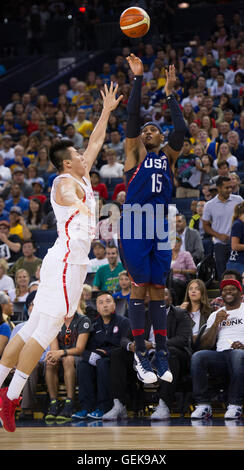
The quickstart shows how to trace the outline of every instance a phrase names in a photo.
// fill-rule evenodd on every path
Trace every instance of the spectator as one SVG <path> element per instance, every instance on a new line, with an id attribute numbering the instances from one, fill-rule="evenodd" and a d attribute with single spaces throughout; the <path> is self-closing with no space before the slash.
<path id="1" fill-rule="evenodd" d="M 242 289 L 241 285 L 237 280 L 229 279 L 221 282 L 220 286 L 221 292 L 224 302 L 224 307 L 211 314 L 208 319 L 206 329 L 201 338 L 201 351 L 197 351 L 192 357 L 191 371 L 193 388 L 193 394 L 197 405 L 190 418 L 202 419 L 211 417 L 212 413 L 208 388 L 208 379 L 209 373 L 215 377 L 224 377 L 224 383 L 229 382 L 228 393 L 228 400 L 229 404 L 224 416 L 225 419 L 239 419 L 242 415 L 243 392 L 244 360 L 244 334 L 242 326 L 243 322 L 244 308 L 242 301 Z M 215 346 L 217 350 L 212 350 Z"/>
<path id="2" fill-rule="evenodd" d="M 21 240 L 19 236 L 17 235 L 11 235 L 10 232 L 10 223 L 7 221 L 4 220 L 0 221 L 0 259 L 2 258 L 8 261 L 9 265 L 15 262 L 21 255 Z"/>
<path id="3" fill-rule="evenodd" d="M 22 246 L 22 250 L 23 256 L 20 257 L 12 266 L 9 270 L 9 274 L 13 276 L 15 276 L 17 272 L 19 269 L 23 269 L 27 271 L 29 275 L 30 278 L 35 277 L 36 271 L 38 267 L 42 264 L 42 259 L 35 256 L 35 252 L 36 250 L 34 242 L 31 240 L 27 240 L 23 242 Z"/>
<path id="4" fill-rule="evenodd" d="M 83 142 L 83 137 L 80 133 L 76 132 L 75 127 L 73 124 L 70 123 L 66 125 L 64 129 L 64 133 L 65 137 L 72 141 L 74 146 L 74 147 L 81 148 L 82 148 Z"/>
<path id="5" fill-rule="evenodd" d="M 237 131 L 230 131 L 227 136 L 228 142 L 230 148 L 230 152 L 236 157 L 239 163 L 239 169 L 242 169 L 243 167 L 244 153 L 244 145 L 241 144 L 239 139 L 239 135 Z"/>
<path id="6" fill-rule="evenodd" d="M 0 221 L 3 220 L 9 221 L 9 212 L 4 209 L 4 207 L 5 203 L 3 198 L 4 197 L 0 196 Z"/>
<path id="7" fill-rule="evenodd" d="M 100 181 L 100 176 L 99 171 L 95 170 L 91 170 L 90 175 L 92 187 L 95 196 L 98 195 L 98 197 L 101 197 L 106 200 L 107 198 L 108 200 L 108 193 L 106 185 Z"/>
<path id="8" fill-rule="evenodd" d="M 10 224 L 10 234 L 13 235 L 18 235 L 21 240 L 29 240 L 31 237 L 31 233 L 25 222 L 23 215 L 22 217 L 22 212 L 20 207 L 18 206 L 12 206 L 10 210 L 9 216 Z"/>
<path id="9" fill-rule="evenodd" d="M 14 147 L 14 158 L 10 159 L 7 159 L 9 160 L 5 162 L 5 166 L 11 170 L 12 171 L 17 165 L 17 167 L 21 167 L 24 170 L 29 166 L 31 162 L 29 158 L 24 156 L 24 148 L 22 145 L 18 144 Z"/>
<path id="10" fill-rule="evenodd" d="M 88 268 L 87 272 L 90 273 L 96 273 L 97 271 L 100 267 L 108 264 L 108 261 L 105 254 L 106 247 L 106 243 L 102 240 L 96 240 L 92 243 L 92 247 L 93 253 L 95 257 L 89 260 Z"/>
<path id="11" fill-rule="evenodd" d="M 0 150 L 0 154 L 5 162 L 6 162 L 11 159 L 14 158 L 15 155 L 13 145 L 12 147 L 13 142 L 12 138 L 10 135 L 6 134 L 2 136 L 2 147 Z"/>
<path id="12" fill-rule="evenodd" d="M 201 172 L 201 177 L 200 184 L 201 186 L 206 183 L 209 183 L 212 178 L 217 175 L 217 171 L 214 167 L 213 169 L 213 158 L 210 156 L 212 155 L 204 154 L 201 159 L 202 166 L 200 170 Z"/>
<path id="13" fill-rule="evenodd" d="M 21 210 L 21 212 L 26 213 L 27 213 L 29 206 L 29 202 L 26 198 L 21 196 L 21 188 L 19 184 L 13 182 L 12 186 L 11 187 L 11 197 L 5 201 L 5 209 L 10 213 L 10 209 L 14 206 L 18 206 Z"/>
<path id="14" fill-rule="evenodd" d="M 104 205 L 100 211 L 100 215 L 101 219 L 98 223 L 96 229 L 96 238 L 100 238 L 107 242 L 112 242 L 115 236 L 116 240 L 118 236 L 118 223 L 120 216 L 120 207 L 117 202 L 113 202 Z"/>
<path id="15" fill-rule="evenodd" d="M 85 109 L 79 108 L 77 111 L 76 118 L 73 123 L 77 132 L 81 134 L 84 137 L 82 138 L 89 137 L 93 129 L 93 125 L 91 121 L 87 119 L 86 118 L 86 113 Z"/>
<path id="16" fill-rule="evenodd" d="M 11 170 L 4 165 L 4 161 L 3 157 L 0 152 L 0 187 L 3 188 L 6 183 L 11 181 L 12 179 L 12 177 Z"/>
<path id="17" fill-rule="evenodd" d="M 207 290 L 204 282 L 200 279 L 193 279 L 188 283 L 183 303 L 179 306 L 183 309 L 187 311 L 189 315 L 191 320 L 192 334 L 193 346 L 196 341 L 199 332 L 202 326 L 206 323 L 209 316 L 211 312 L 211 308 L 209 303 Z"/>
<path id="18" fill-rule="evenodd" d="M 11 332 L 11 330 L 8 324 L 4 320 L 2 312 L 2 308 L 0 304 L 0 357 L 1 357 L 6 346 L 10 338 Z"/>
<path id="19" fill-rule="evenodd" d="M 81 315 L 76 312 L 73 316 L 66 319 L 58 335 L 50 345 L 50 350 L 46 356 L 46 364 L 45 379 L 47 384 L 50 400 L 50 404 L 48 412 L 44 419 L 48 421 L 55 419 L 64 421 L 71 419 L 74 405 L 74 397 L 76 378 L 76 370 L 78 370 L 80 358 L 86 347 L 90 332 L 92 331 L 90 319 L 87 316 Z M 58 394 L 59 376 L 60 365 L 63 367 L 64 381 L 66 389 L 67 397 L 64 402 L 63 410 L 59 411 L 57 398 Z"/>
<path id="20" fill-rule="evenodd" d="M 7 292 L 10 290 L 14 289 L 14 282 L 12 278 L 7 274 L 8 270 L 8 264 L 6 260 L 2 258 L 0 260 L 0 291 L 4 291 Z"/>
<path id="21" fill-rule="evenodd" d="M 194 155 L 191 151 L 191 144 L 189 139 L 185 138 L 183 146 L 181 153 L 177 159 L 175 165 L 176 170 L 175 175 L 177 183 L 176 193 L 176 197 L 199 197 L 200 192 L 198 188 L 200 183 L 201 175 L 201 162 L 199 158 Z"/>
<path id="22" fill-rule="evenodd" d="M 43 218 L 42 230 L 57 230 L 57 223 L 55 215 L 53 210 L 50 210 Z"/>
<path id="23" fill-rule="evenodd" d="M 126 298 L 127 302 L 129 303 L 130 298 L 131 286 L 131 282 L 129 277 L 127 271 L 124 270 L 119 273 L 119 286 L 120 290 L 117 292 L 113 293 L 113 297 L 116 299 L 121 299 Z"/>
<path id="24" fill-rule="evenodd" d="M 210 190 L 210 186 L 212 185 L 204 183 L 202 186 L 201 191 L 202 191 L 203 199 L 203 200 L 207 202 L 207 201 L 212 199 L 212 196 Z"/>
<path id="25" fill-rule="evenodd" d="M 26 218 L 26 223 L 27 227 L 30 231 L 35 230 L 41 229 L 41 228 L 43 224 L 43 215 L 42 204 L 38 198 L 34 197 L 30 199 L 30 200 L 28 212 Z"/>
<path id="26" fill-rule="evenodd" d="M 116 153 L 117 159 L 120 163 L 124 163 L 125 157 L 124 143 L 123 142 L 121 139 L 121 136 L 118 130 L 113 130 L 110 134 L 110 143 L 108 143 L 108 148 L 109 148 L 113 149 Z"/>
<path id="27" fill-rule="evenodd" d="M 119 183 L 115 186 L 114 191 L 112 196 L 112 200 L 115 201 L 117 197 L 118 194 L 122 191 L 126 191 L 125 178 L 125 174 L 123 174 L 123 178 L 124 182 L 123 183 Z"/>
<path id="28" fill-rule="evenodd" d="M 241 145 L 244 145 L 244 112 L 243 110 L 240 114 L 240 124 L 237 130 L 235 131 L 238 133 L 239 137 L 239 141 Z"/>
<path id="29" fill-rule="evenodd" d="M 128 319 L 115 313 L 115 302 L 111 294 L 107 292 L 102 292 L 97 295 L 96 301 L 97 311 L 99 316 L 93 324 L 93 330 L 89 338 L 86 349 L 82 355 L 82 361 L 79 362 L 77 369 L 77 377 L 79 388 L 79 398 L 81 409 L 72 416 L 77 419 L 83 419 L 87 417 L 95 419 L 99 419 L 112 407 L 109 384 L 110 364 L 110 359 L 112 351 L 116 348 L 120 347 L 122 343 L 122 339 L 127 337 L 130 330 L 130 325 Z"/>
<path id="30" fill-rule="evenodd" d="M 229 165 L 229 171 L 236 171 L 238 166 L 238 162 L 237 158 L 233 155 L 231 154 L 229 145 L 225 142 L 223 142 L 218 146 L 217 158 L 214 162 L 214 168 L 218 169 L 218 166 L 217 166 L 220 162 L 227 161 Z"/>
<path id="31" fill-rule="evenodd" d="M 203 212 L 206 201 L 202 200 L 197 202 L 196 210 L 196 214 L 192 216 L 191 221 L 190 219 L 189 227 L 198 231 L 202 240 L 205 255 L 211 254 L 213 250 L 213 248 L 212 239 L 210 235 L 206 234 L 206 233 L 203 228 L 203 224 L 202 220 Z"/>
<path id="32" fill-rule="evenodd" d="M 181 238 L 182 242 L 180 249 L 182 251 L 186 251 L 190 252 L 196 265 L 202 260 L 204 255 L 204 251 L 202 241 L 199 233 L 195 230 L 187 227 L 186 222 L 186 217 L 182 214 L 176 214 L 176 229 L 177 235 Z"/>
<path id="33" fill-rule="evenodd" d="M 19 269 L 15 274 L 15 287 L 13 290 L 9 291 L 9 296 L 12 302 L 25 302 L 27 297 L 29 293 L 29 287 L 30 277 L 28 272 L 24 269 Z"/>
<path id="34" fill-rule="evenodd" d="M 230 237 L 231 251 L 229 260 L 226 266 L 227 269 L 233 269 L 238 271 L 241 275 L 244 271 L 244 201 L 235 206 L 233 215 L 231 233 Z"/>
<path id="35" fill-rule="evenodd" d="M 244 200 L 240 196 L 231 194 L 232 189 L 230 177 L 219 176 L 216 182 L 217 190 L 218 194 L 211 200 L 205 204 L 204 210 L 202 218 L 204 231 L 208 234 L 213 237 L 214 249 L 218 279 L 220 279 L 222 274 L 226 268 L 226 264 L 230 255 L 230 244 L 231 222 L 236 204 L 240 203 Z"/>
<path id="36" fill-rule="evenodd" d="M 48 158 L 48 152 L 47 147 L 46 147 L 43 145 L 39 147 L 37 156 L 35 162 L 35 166 L 37 170 L 37 174 L 36 177 L 46 178 L 45 177 L 46 175 L 49 171 L 50 166 L 50 162 Z"/>
<path id="37" fill-rule="evenodd" d="M 211 96 L 215 99 L 220 97 L 223 93 L 226 93 L 231 99 L 232 95 L 232 89 L 231 85 L 225 82 L 225 77 L 224 73 L 220 72 L 219 71 L 216 78 L 217 84 L 215 84 L 210 88 L 210 92 Z"/>
<path id="38" fill-rule="evenodd" d="M 174 290 L 177 298 L 177 303 L 180 304 L 184 297 L 185 290 L 189 280 L 189 276 L 196 275 L 196 266 L 192 257 L 191 253 L 187 251 L 181 251 L 182 241 L 180 237 L 176 236 L 175 246 L 173 247 L 172 251 L 171 274 L 169 284 L 170 288 Z"/>
<path id="39" fill-rule="evenodd" d="M 241 275 L 238 271 L 231 269 L 226 269 L 223 274 L 220 281 L 228 279 L 233 279 L 238 281 L 243 285 L 242 279 L 243 275 Z M 224 302 L 222 296 L 220 296 L 212 300 L 210 304 L 211 310 L 213 312 L 224 306 Z M 244 294 L 242 297 L 242 301 L 244 301 Z"/>
<path id="40" fill-rule="evenodd" d="M 241 182 L 240 178 L 238 174 L 234 172 L 231 172 L 229 176 L 230 176 L 231 180 L 232 190 L 232 194 L 239 195 L 242 197 L 244 196 L 244 190 L 242 185 L 241 187 Z"/>
<path id="41" fill-rule="evenodd" d="M 106 158 L 107 164 L 105 164 L 101 167 L 100 172 L 100 176 L 103 178 L 121 178 L 122 180 L 123 174 L 123 164 L 119 163 L 117 160 L 117 156 L 116 152 L 112 149 L 107 149 L 105 153 L 106 153 Z"/>
<path id="42" fill-rule="evenodd" d="M 101 266 L 97 271 L 93 283 L 93 290 L 111 291 L 114 292 L 117 287 L 119 279 L 119 273 L 124 270 L 122 263 L 118 261 L 118 250 L 116 246 L 106 246 L 106 256 L 108 260 L 108 264 Z"/>
<path id="43" fill-rule="evenodd" d="M 12 173 L 12 182 L 11 186 L 10 184 L 3 190 L 1 195 L 6 199 L 9 195 L 11 188 L 12 184 L 17 184 L 20 186 L 21 190 L 21 195 L 26 199 L 33 194 L 33 190 L 31 185 L 26 182 L 25 178 L 25 174 L 22 168 L 20 167 L 15 167 Z"/>
<path id="44" fill-rule="evenodd" d="M 39 177 L 34 179 L 33 179 L 32 183 L 33 191 L 33 195 L 29 197 L 30 201 L 32 198 L 37 198 L 42 203 L 40 204 L 44 204 L 47 198 L 43 193 L 45 186 L 43 178 Z"/>

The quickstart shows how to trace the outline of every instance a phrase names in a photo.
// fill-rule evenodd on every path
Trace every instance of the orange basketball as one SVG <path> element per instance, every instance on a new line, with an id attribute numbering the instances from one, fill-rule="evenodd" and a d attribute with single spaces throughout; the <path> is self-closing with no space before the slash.
<path id="1" fill-rule="evenodd" d="M 120 27 L 123 33 L 127 36 L 134 38 L 138 38 L 144 36 L 148 31 L 150 27 L 150 18 L 146 11 L 141 8 L 137 7 L 130 7 L 123 11 L 120 17 Z"/>

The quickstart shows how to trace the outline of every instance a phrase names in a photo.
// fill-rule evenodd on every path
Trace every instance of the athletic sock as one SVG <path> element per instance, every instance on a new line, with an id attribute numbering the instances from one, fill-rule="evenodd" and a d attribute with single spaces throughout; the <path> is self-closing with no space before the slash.
<path id="1" fill-rule="evenodd" d="M 18 399 L 28 379 L 29 375 L 25 374 L 25 373 L 17 369 L 16 370 L 8 388 L 7 397 L 11 400 Z"/>
<path id="2" fill-rule="evenodd" d="M 144 300 L 140 299 L 130 299 L 129 306 L 128 310 L 130 323 L 132 332 L 135 342 L 135 350 L 144 352 L 146 350 L 145 343 L 145 307 Z"/>
<path id="3" fill-rule="evenodd" d="M 12 369 L 5 366 L 2 364 L 0 364 L 0 387 L 1 389 L 2 385 L 4 382 L 8 375 L 11 370 Z"/>
<path id="4" fill-rule="evenodd" d="M 160 300 L 151 300 L 149 303 L 149 312 L 151 319 L 154 332 L 156 346 L 156 350 L 167 350 L 166 346 L 167 326 L 167 320 L 166 307 L 164 301 Z"/>

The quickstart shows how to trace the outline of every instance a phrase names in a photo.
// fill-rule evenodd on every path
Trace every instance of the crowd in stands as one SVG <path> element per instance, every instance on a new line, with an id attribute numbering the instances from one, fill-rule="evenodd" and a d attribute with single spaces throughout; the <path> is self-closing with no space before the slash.
<path id="1" fill-rule="evenodd" d="M 91 172 L 91 180 L 97 202 L 97 225 L 96 238 L 92 246 L 86 281 L 77 313 L 65 322 L 58 336 L 45 353 L 24 390 L 21 418 L 32 416 L 40 368 L 44 375 L 51 402 L 46 419 L 95 418 L 114 419 L 126 417 L 128 400 L 126 381 L 130 377 L 130 402 L 134 407 L 138 389 L 133 366 L 134 345 L 127 316 L 127 304 L 130 293 L 130 280 L 119 257 L 117 227 L 126 193 L 124 173 L 127 104 L 133 80 L 126 58 L 131 51 L 129 47 L 124 47 L 113 63 L 105 62 L 100 72 L 90 71 L 84 79 L 75 76 L 60 85 L 55 96 L 51 99 L 32 87 L 24 93 L 13 91 L 11 102 L 0 108 L 0 356 L 10 338 L 31 313 L 35 292 L 38 287 L 42 257 L 38 256 L 34 237 L 36 230 L 48 234 L 57 228 L 54 213 L 50 204 L 50 193 L 53 181 L 57 174 L 48 157 L 49 147 L 60 138 L 69 138 L 78 149 L 84 150 L 102 109 L 101 88 L 112 81 L 117 82 L 124 99 L 110 117 L 103 147 Z M 200 335 L 203 325 L 220 332 L 226 319 L 223 314 L 216 317 L 216 310 L 229 306 L 228 294 L 235 300 L 237 318 L 241 317 L 244 262 L 244 190 L 242 184 L 244 175 L 244 30 L 240 15 L 236 12 L 231 22 L 218 13 L 215 26 L 208 40 L 203 42 L 198 38 L 195 45 L 177 51 L 171 44 L 157 45 L 140 43 L 135 52 L 141 59 L 144 65 L 141 108 L 141 124 L 154 120 L 161 128 L 167 142 L 173 124 L 164 96 L 165 67 L 175 64 L 177 79 L 174 91 L 184 116 L 188 129 L 174 172 L 174 203 L 176 207 L 176 238 L 166 290 L 168 345 L 174 379 L 172 384 L 161 383 L 158 390 L 158 405 L 151 419 L 163 419 L 169 416 L 175 391 L 182 378 L 190 373 L 191 357 L 195 358 L 192 364 L 194 396 L 201 406 L 208 403 L 207 386 L 204 381 L 204 390 L 198 385 L 204 374 L 199 371 L 206 358 L 198 349 L 212 349 L 217 346 L 217 353 L 222 351 L 217 333 L 210 339 Z M 214 280 L 218 285 L 219 295 L 211 300 L 207 292 L 205 270 L 215 263 Z M 233 333 L 230 343 L 225 339 L 225 351 L 244 350 L 244 332 L 240 329 L 237 346 Z M 58 405 L 58 384 L 60 369 L 66 387 L 67 397 L 61 410 Z M 241 408 L 243 397 L 238 387 L 231 391 L 229 404 Z M 152 356 L 155 345 L 150 322 L 148 318 L 146 345 Z M 79 389 L 80 410 L 74 410 L 74 396 L 76 383 Z M 225 364 L 221 370 L 227 377 L 230 373 Z M 229 279 L 233 280 L 231 287 L 221 283 Z M 243 371 L 238 383 L 243 391 Z M 205 414 L 212 414 L 209 404 Z M 235 373 L 241 365 L 235 362 Z M 196 361 L 202 361 L 197 371 Z M 228 408 L 231 417 L 232 408 Z"/>

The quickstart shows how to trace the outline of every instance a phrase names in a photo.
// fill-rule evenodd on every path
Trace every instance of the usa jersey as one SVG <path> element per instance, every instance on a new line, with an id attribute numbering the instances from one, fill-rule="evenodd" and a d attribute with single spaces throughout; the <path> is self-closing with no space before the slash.
<path id="1" fill-rule="evenodd" d="M 164 204 L 166 209 L 172 198 L 173 182 L 172 174 L 169 162 L 167 157 L 161 149 L 158 155 L 156 153 L 152 152 L 147 153 L 145 159 L 135 168 L 126 172 L 127 194 L 125 203 L 130 204 L 138 203 L 142 205 L 149 203 L 155 206 L 157 204 Z"/>

